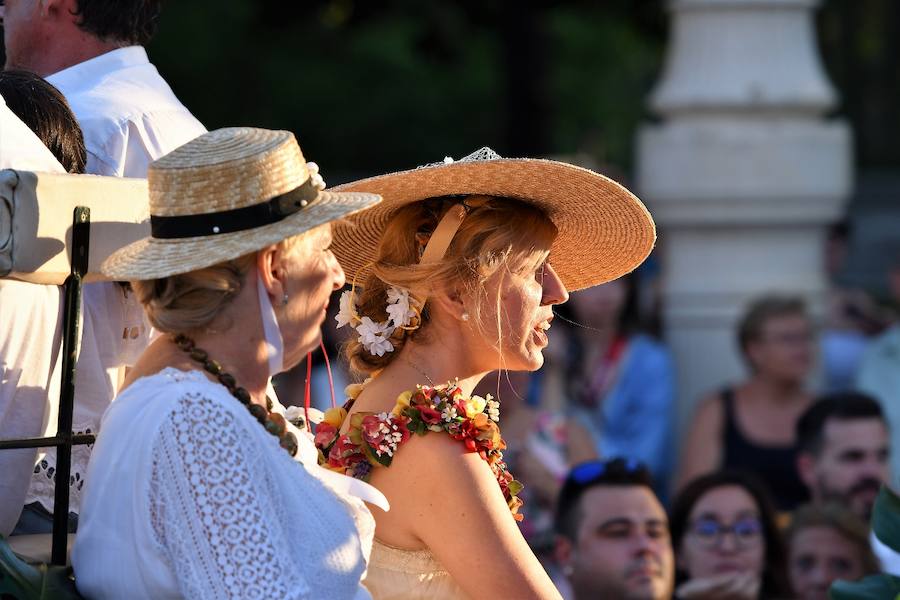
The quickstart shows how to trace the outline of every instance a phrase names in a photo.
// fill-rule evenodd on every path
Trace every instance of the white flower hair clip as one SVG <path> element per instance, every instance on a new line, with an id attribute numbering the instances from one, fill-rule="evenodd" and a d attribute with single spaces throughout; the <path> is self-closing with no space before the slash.
<path id="1" fill-rule="evenodd" d="M 394 347 L 390 340 L 391 336 L 397 328 L 409 329 L 412 318 L 419 314 L 417 301 L 409 296 L 409 291 L 395 286 L 390 286 L 387 290 L 388 303 L 386 309 L 388 319 L 381 322 L 375 322 L 368 316 L 359 317 L 355 301 L 355 287 L 341 293 L 339 311 L 335 318 L 338 328 L 348 325 L 358 333 L 358 341 L 372 355 L 382 356 L 386 353 L 394 351 Z"/>

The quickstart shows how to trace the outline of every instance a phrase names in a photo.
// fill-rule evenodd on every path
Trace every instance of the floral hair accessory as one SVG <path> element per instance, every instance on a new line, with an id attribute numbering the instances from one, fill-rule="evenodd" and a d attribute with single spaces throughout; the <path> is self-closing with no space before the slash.
<path id="1" fill-rule="evenodd" d="M 311 182 L 313 186 L 320 190 L 324 190 L 326 188 L 326 184 L 323 178 L 319 172 L 319 166 L 314 162 L 307 162 L 306 165 L 309 172 L 309 177 Z"/>
<path id="2" fill-rule="evenodd" d="M 388 300 L 386 308 L 388 319 L 377 323 L 367 316 L 360 317 L 355 302 L 355 285 L 350 290 L 344 291 L 340 298 L 339 312 L 335 317 L 338 329 L 348 324 L 359 334 L 358 342 L 363 345 L 370 354 L 380 356 L 393 351 L 394 347 L 390 340 L 391 336 L 397 328 L 410 329 L 416 329 L 410 326 L 411 319 L 419 314 L 418 303 L 410 295 L 408 290 L 391 285 L 387 290 L 387 296 Z"/>

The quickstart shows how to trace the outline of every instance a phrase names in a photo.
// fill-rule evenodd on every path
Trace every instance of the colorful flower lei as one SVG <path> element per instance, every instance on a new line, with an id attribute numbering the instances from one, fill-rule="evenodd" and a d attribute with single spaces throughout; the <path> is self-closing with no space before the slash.
<path id="1" fill-rule="evenodd" d="M 349 430 L 344 434 L 339 434 L 339 429 L 343 423 L 353 402 L 363 388 L 360 384 L 348 386 L 347 393 L 350 398 L 344 408 L 334 408 L 326 411 L 323 421 L 316 426 L 315 444 L 319 451 L 319 461 L 322 466 L 368 482 L 373 467 L 390 466 L 397 449 L 414 434 L 424 435 L 428 432 L 447 432 L 453 439 L 462 441 L 468 451 L 475 452 L 488 463 L 515 519 L 519 522 L 524 517 L 518 512 L 523 502 L 518 496 L 524 486 L 509 473 L 503 458 L 503 450 L 507 447 L 499 432 L 499 403 L 489 395 L 485 398 L 475 395 L 466 398 L 456 383 L 438 387 L 420 386 L 399 396 L 391 413 L 356 413 L 351 417 Z"/>

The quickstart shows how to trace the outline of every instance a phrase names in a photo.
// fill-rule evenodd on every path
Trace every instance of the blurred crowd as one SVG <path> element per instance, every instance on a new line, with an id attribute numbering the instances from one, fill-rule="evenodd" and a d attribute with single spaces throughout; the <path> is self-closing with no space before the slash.
<path id="1" fill-rule="evenodd" d="M 813 316 L 802 299 L 790 295 L 761 297 L 750 303 L 733 333 L 746 366 L 746 378 L 711 391 L 698 401 L 686 431 L 677 431 L 676 376 L 673 358 L 659 327 L 661 307 L 652 265 L 628 277 L 577 293 L 557 312 L 544 367 L 534 374 L 496 373 L 486 378 L 480 389 L 501 399 L 501 422 L 511 471 L 525 484 L 523 530 L 536 554 L 571 598 L 633 598 L 730 599 L 826 598 L 830 582 L 884 571 L 900 574 L 900 559 L 868 531 L 870 514 L 880 486 L 895 480 L 889 469 L 900 467 L 900 442 L 900 332 L 897 316 L 860 290 L 833 287 L 824 316 Z M 47 145 L 66 171 L 139 176 L 156 151 L 148 152 L 141 164 L 101 156 L 92 145 L 98 133 L 88 118 L 84 139 L 70 108 L 82 113 L 77 87 L 87 80 L 57 79 L 69 102 L 46 80 L 21 70 L 0 73 L 0 94 L 8 107 Z M 322 364 L 313 373 L 313 401 L 322 407 L 330 405 L 329 377 L 340 390 L 348 378 L 338 365 L 329 375 Z M 847 229 L 838 225 L 833 231 L 826 264 L 833 276 L 840 270 Z M 301 403 L 305 370 L 282 377 L 278 391 L 287 402 Z M 132 58 L 154 83 L 158 75 L 143 53 L 119 51 L 119 59 Z M 900 303 L 900 259 L 888 275 L 894 303 Z M 34 502 L 31 517 L 49 525 L 47 503 Z M 115 148 L 121 154 L 142 135 L 136 130 Z M 106 365 L 100 357 L 95 370 L 102 375 L 122 365 Z M 332 356 L 342 340 L 331 338 Z M 35 466 L 36 477 L 49 467 Z"/>

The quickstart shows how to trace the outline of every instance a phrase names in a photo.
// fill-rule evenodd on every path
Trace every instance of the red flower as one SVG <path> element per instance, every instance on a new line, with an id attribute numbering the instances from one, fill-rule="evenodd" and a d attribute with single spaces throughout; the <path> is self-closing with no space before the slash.
<path id="1" fill-rule="evenodd" d="M 335 440 L 338 434 L 337 428 L 325 422 L 321 422 L 316 427 L 316 431 L 314 441 L 315 446 L 323 451 L 329 447 Z"/>
<path id="2" fill-rule="evenodd" d="M 361 427 L 361 431 L 366 442 L 373 447 L 377 447 L 383 442 L 385 434 L 390 430 L 389 425 L 377 415 L 367 415 L 362 420 Z"/>
<path id="3" fill-rule="evenodd" d="M 328 456 L 328 461 L 330 466 L 342 466 L 347 468 L 366 458 L 360 451 L 359 447 L 350 440 L 349 436 L 345 434 L 338 437 L 331 449 Z"/>
<path id="4" fill-rule="evenodd" d="M 428 405 L 423 405 L 415 407 L 419 412 L 422 421 L 429 425 L 439 424 L 442 421 L 441 412 Z"/>

